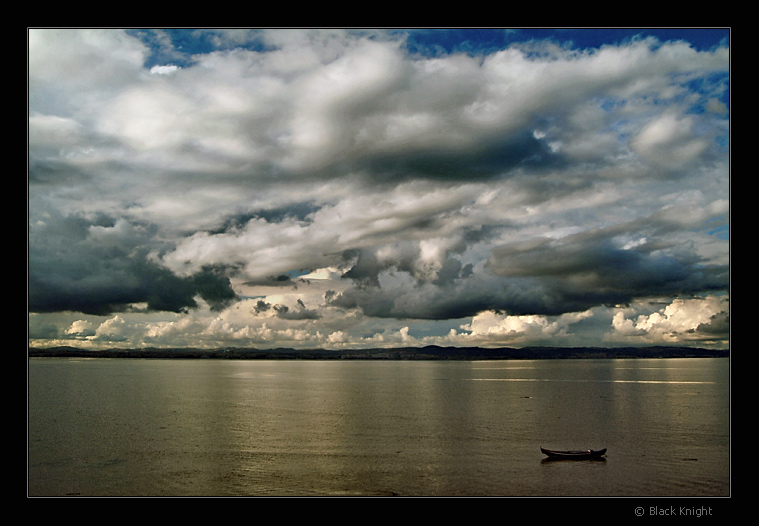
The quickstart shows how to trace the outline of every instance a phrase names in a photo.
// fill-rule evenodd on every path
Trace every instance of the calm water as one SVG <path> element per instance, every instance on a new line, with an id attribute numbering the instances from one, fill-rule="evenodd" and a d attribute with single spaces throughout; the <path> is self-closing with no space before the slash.
<path id="1" fill-rule="evenodd" d="M 455 362 L 141 360 L 142 359 L 29 359 L 28 452 L 28 491 L 30 496 L 386 496 L 729 496 L 729 359 L 587 360 Z M 546 462 L 538 449 L 541 445 L 554 448 L 609 448 L 606 461 Z"/>

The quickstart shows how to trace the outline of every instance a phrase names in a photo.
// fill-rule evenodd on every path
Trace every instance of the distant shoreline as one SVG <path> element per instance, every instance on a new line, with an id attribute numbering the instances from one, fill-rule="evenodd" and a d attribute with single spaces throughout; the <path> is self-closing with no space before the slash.
<path id="1" fill-rule="evenodd" d="M 285 348 L 265 350 L 242 348 L 204 349 L 176 348 L 156 348 L 88 350 L 72 347 L 28 348 L 28 357 L 111 358 L 175 359 L 224 359 L 247 360 L 470 360 L 572 359 L 635 358 L 704 358 L 729 357 L 729 349 L 711 349 L 661 346 L 605 348 L 601 347 L 553 347 L 497 348 L 428 346 L 416 347 L 336 350 L 318 349 L 301 350 Z"/>

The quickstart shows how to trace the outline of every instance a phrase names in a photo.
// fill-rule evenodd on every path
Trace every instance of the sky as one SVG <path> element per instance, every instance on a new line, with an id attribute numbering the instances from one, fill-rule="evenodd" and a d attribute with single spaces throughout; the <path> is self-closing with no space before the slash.
<path id="1" fill-rule="evenodd" d="M 724 348 L 729 346 L 729 29 L 498 28 L 488 29 L 392 28 L 162 29 L 30 28 L 28 32 L 28 334 L 29 346 L 128 347 L 372 348 L 406 346 L 618 346 L 681 345 Z"/>

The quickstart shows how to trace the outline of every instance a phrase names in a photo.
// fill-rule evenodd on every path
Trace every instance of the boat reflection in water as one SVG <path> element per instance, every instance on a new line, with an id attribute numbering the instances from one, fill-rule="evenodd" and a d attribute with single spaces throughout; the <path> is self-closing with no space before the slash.
<path id="1" fill-rule="evenodd" d="M 548 457 L 543 461 L 560 460 L 596 460 L 605 461 L 606 448 L 598 450 L 586 449 L 588 450 L 566 450 L 562 451 L 558 450 L 551 450 L 541 447 L 541 452 Z"/>

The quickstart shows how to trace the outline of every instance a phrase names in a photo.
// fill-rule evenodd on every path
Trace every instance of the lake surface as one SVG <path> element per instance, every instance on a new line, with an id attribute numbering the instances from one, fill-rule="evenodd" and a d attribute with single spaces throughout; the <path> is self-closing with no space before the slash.
<path id="1" fill-rule="evenodd" d="M 96 359 L 34 358 L 28 361 L 28 495 L 35 496 L 730 496 L 730 406 L 729 359 L 685 359 L 449 361 L 312 361 Z M 609 448 L 605 461 L 546 461 L 539 449 Z"/>

